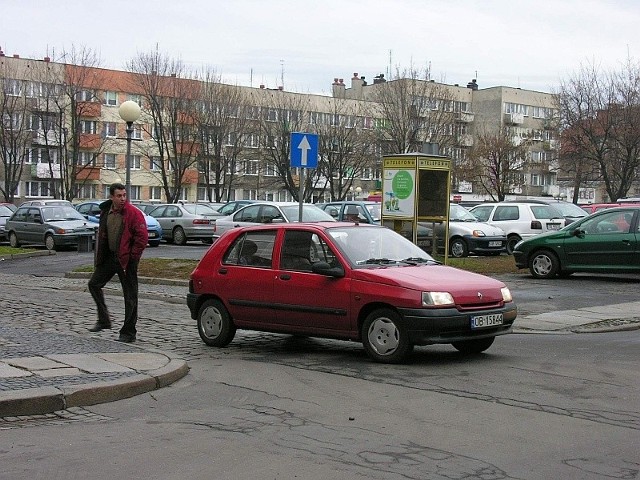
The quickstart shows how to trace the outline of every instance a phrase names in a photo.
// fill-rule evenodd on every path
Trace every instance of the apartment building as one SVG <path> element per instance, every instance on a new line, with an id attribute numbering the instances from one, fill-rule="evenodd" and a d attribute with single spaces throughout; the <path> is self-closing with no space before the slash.
<path id="1" fill-rule="evenodd" d="M 377 95 L 385 81 L 381 74 L 370 84 L 355 73 L 348 88 L 342 79 L 334 79 L 332 96 L 294 93 L 282 90 L 228 85 L 225 99 L 237 92 L 243 100 L 243 111 L 238 106 L 227 107 L 240 122 L 226 128 L 224 139 L 216 154 L 209 144 L 221 126 L 209 128 L 210 139 L 201 133 L 188 139 L 185 132 L 194 130 L 195 114 L 180 112 L 181 122 L 192 128 L 176 132 L 172 141 L 173 155 L 197 158 L 183 165 L 184 171 L 175 177 L 176 165 L 158 142 L 158 126 L 148 93 L 136 73 L 60 64 L 45 59 L 37 60 L 2 56 L 0 51 L 0 79 L 3 89 L 3 125 L 0 155 L 12 157 L 0 165 L 0 184 L 6 189 L 13 165 L 23 163 L 14 191 L 16 204 L 31 198 L 59 196 L 76 199 L 107 197 L 109 183 L 126 181 L 126 146 L 125 121 L 119 117 L 118 108 L 125 100 L 135 100 L 142 107 L 142 117 L 133 124 L 131 155 L 131 199 L 166 201 L 167 191 L 179 187 L 179 199 L 206 202 L 217 185 L 221 200 L 244 199 L 291 200 L 291 192 L 299 178 L 297 170 L 282 173 L 285 153 L 282 148 L 286 131 L 313 131 L 322 135 L 335 137 L 327 148 L 327 158 L 336 153 L 336 165 L 345 159 L 340 156 L 341 140 L 335 131 L 340 128 L 349 139 L 348 156 L 361 147 L 354 164 L 335 166 L 341 173 L 333 171 L 318 173 L 313 180 L 313 201 L 329 199 L 328 184 L 338 182 L 334 190 L 350 198 L 356 195 L 364 198 L 380 189 L 381 155 L 393 152 L 393 145 L 376 135 L 386 120 Z M 429 82 L 445 100 L 447 117 L 433 134 L 424 131 L 424 139 L 439 139 L 440 153 L 461 161 L 473 145 L 475 133 L 481 128 L 497 130 L 508 124 L 515 137 L 530 140 L 531 160 L 524 171 L 520 193 L 530 195 L 557 194 L 556 175 L 557 137 L 551 119 L 555 116 L 553 95 L 507 87 L 480 88 L 474 79 L 465 86 Z M 485 199 L 485 195 L 470 180 L 455 177 L 452 192 L 461 197 Z M 207 162 L 214 157 L 226 157 L 224 169 L 215 173 Z M 198 83 L 191 79 L 169 79 L 183 86 Z M 351 130 L 362 134 L 356 142 L 351 137 Z M 172 98 L 167 88 L 161 98 Z M 179 177 L 179 186 L 170 183 Z M 436 109 L 438 102 L 430 99 Z"/>

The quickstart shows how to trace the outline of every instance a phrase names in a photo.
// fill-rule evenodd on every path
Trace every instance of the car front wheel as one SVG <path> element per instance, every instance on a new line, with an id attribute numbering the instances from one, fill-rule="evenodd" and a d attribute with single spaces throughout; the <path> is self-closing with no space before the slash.
<path id="1" fill-rule="evenodd" d="M 507 242 L 506 248 L 509 255 L 513 254 L 513 252 L 517 243 L 521 241 L 521 237 L 517 235 L 512 235 L 508 237 Z"/>
<path id="2" fill-rule="evenodd" d="M 452 343 L 453 347 L 463 354 L 478 354 L 483 352 L 489 348 L 493 343 L 496 337 L 489 337 L 480 339 L 470 340 L 455 342 Z"/>
<path id="3" fill-rule="evenodd" d="M 398 363 L 402 362 L 412 349 L 413 345 L 409 342 L 409 338 L 405 328 L 402 326 L 400 317 L 398 313 L 390 309 L 378 309 L 369 314 L 363 324 L 361 333 L 363 345 L 368 355 L 377 362 L 386 363 Z"/>
<path id="4" fill-rule="evenodd" d="M 45 245 L 47 249 L 47 250 L 51 251 L 55 250 L 56 247 L 55 242 L 53 235 L 49 234 L 48 233 L 45 237 Z"/>
<path id="5" fill-rule="evenodd" d="M 462 239 L 454 239 L 451 243 L 450 248 L 451 256 L 457 258 L 468 257 L 468 248 L 466 242 Z"/>
<path id="6" fill-rule="evenodd" d="M 9 235 L 9 240 L 10 246 L 14 248 L 18 248 L 20 247 L 20 243 L 18 240 L 17 236 L 14 232 L 10 232 Z"/>
<path id="7" fill-rule="evenodd" d="M 198 331 L 200 336 L 204 343 L 210 346 L 221 347 L 228 345 L 233 339 L 236 332 L 236 328 L 225 306 L 219 300 L 209 299 L 200 308 L 197 319 Z"/>
<path id="8" fill-rule="evenodd" d="M 546 250 L 542 250 L 534 253 L 529 260 L 529 268 L 531 273 L 535 278 L 546 279 L 554 277 L 558 272 L 560 268 L 560 264 L 557 256 L 552 252 Z"/>

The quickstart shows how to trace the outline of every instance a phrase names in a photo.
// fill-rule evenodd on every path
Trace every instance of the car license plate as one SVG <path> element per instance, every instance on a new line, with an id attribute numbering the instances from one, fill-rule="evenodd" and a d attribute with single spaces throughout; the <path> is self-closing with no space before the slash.
<path id="1" fill-rule="evenodd" d="M 150 238 L 154 238 L 156 237 L 156 233 L 154 232 L 148 232 L 148 237 Z"/>
<path id="2" fill-rule="evenodd" d="M 560 226 L 560 224 L 547 224 L 548 231 L 549 230 L 559 230 Z"/>
<path id="3" fill-rule="evenodd" d="M 421 247 L 427 247 L 431 246 L 431 241 L 429 240 L 418 240 L 417 245 Z"/>
<path id="4" fill-rule="evenodd" d="M 500 247 L 502 246 L 502 242 L 500 241 L 490 241 L 488 245 L 490 247 Z"/>
<path id="5" fill-rule="evenodd" d="M 503 317 L 502 312 L 498 314 L 493 314 L 474 316 L 471 317 L 471 329 L 478 329 L 491 327 L 503 324 Z"/>

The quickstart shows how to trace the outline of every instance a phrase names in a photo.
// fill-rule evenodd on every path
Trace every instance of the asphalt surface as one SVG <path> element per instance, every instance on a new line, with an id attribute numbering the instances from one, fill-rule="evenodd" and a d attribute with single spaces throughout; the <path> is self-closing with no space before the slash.
<path id="1" fill-rule="evenodd" d="M 65 333 L 44 326 L 31 328 L 15 325 L 11 318 L 25 313 L 14 303 L 15 308 L 0 317 L 0 415 L 5 421 L 23 416 L 43 414 L 122 399 L 167 386 L 186 375 L 189 369 L 187 363 L 173 352 L 162 350 L 151 344 L 124 344 L 116 341 L 117 329 L 91 334 L 83 328 Z M 520 311 L 514 327 L 514 333 L 576 334 L 583 332 L 604 332 L 640 328 L 640 302 L 623 302 L 609 305 L 590 305 L 585 307 L 565 310 L 546 311 L 539 313 Z M 141 279 L 139 294 L 141 298 L 153 299 L 158 302 L 185 303 L 187 282 L 182 280 L 171 281 L 152 279 Z M 29 277 L 28 285 L 32 288 L 42 287 L 86 292 L 86 273 L 62 278 L 42 277 Z M 0 269 L 0 283 L 10 284 L 25 277 L 4 273 Z M 106 295 L 122 295 L 117 279 L 105 288 Z M 46 312 L 27 312 L 35 317 L 42 316 Z M 61 310 L 73 315 L 73 309 L 64 306 Z M 548 302 L 546 307 L 553 306 L 555 302 Z M 8 258 L 3 261 L 17 260 Z"/>

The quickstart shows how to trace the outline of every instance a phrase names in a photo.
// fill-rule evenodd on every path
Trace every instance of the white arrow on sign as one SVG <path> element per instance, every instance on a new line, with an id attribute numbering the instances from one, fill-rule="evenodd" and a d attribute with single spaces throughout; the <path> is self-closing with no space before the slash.
<path id="1" fill-rule="evenodd" d="M 297 147 L 297 148 L 301 150 L 301 165 L 306 167 L 307 163 L 307 156 L 308 152 L 311 148 L 311 146 L 308 141 L 306 136 L 307 135 L 303 136 L 301 141 Z"/>

